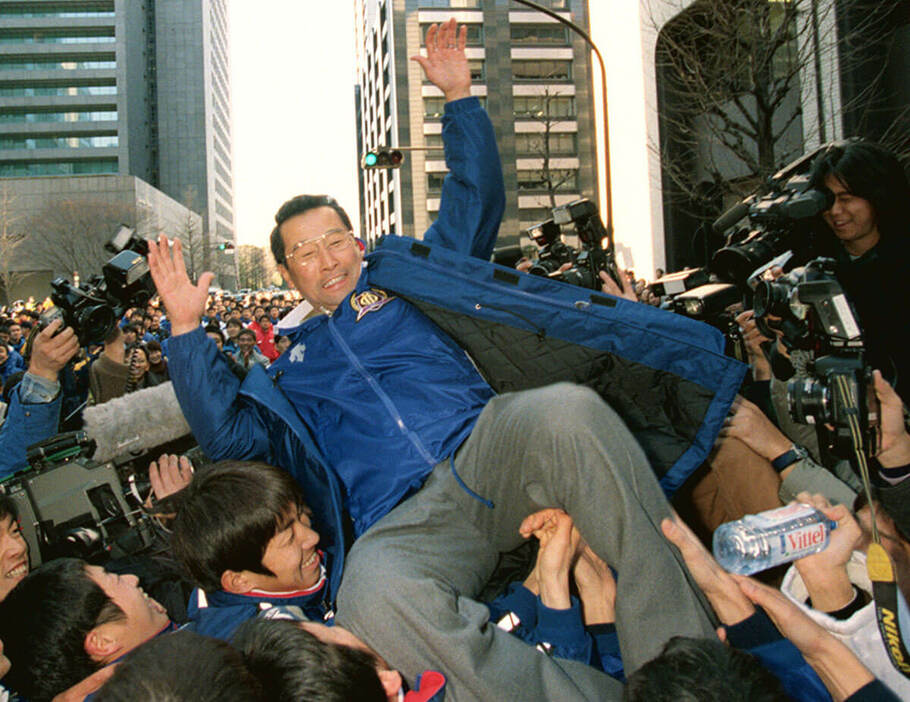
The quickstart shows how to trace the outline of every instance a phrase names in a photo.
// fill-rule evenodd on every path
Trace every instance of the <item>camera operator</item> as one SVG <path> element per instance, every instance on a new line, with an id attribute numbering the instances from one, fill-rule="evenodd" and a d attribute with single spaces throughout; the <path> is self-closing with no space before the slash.
<path id="1" fill-rule="evenodd" d="M 57 375 L 79 350 L 78 340 L 72 329 L 67 327 L 58 332 L 63 324 L 61 320 L 55 320 L 35 336 L 27 373 L 13 393 L 5 422 L 0 430 L 0 478 L 8 476 L 27 465 L 26 447 L 56 434 L 61 402 L 60 384 Z"/>
<path id="2" fill-rule="evenodd" d="M 891 379 L 901 397 L 910 397 L 910 351 L 899 331 L 908 324 L 905 311 L 909 300 L 906 272 L 910 253 L 908 230 L 910 226 L 910 188 L 905 171 L 893 153 L 875 143 L 859 141 L 843 145 L 832 145 L 814 162 L 810 178 L 810 187 L 828 189 L 834 196 L 834 204 L 822 216 L 829 235 L 821 239 L 822 253 L 837 260 L 836 275 L 857 311 L 868 350 L 867 363 Z"/>

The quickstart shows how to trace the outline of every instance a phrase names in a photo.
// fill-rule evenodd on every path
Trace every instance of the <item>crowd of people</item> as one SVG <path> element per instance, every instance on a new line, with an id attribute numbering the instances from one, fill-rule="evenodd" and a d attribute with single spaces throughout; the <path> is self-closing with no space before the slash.
<path id="1" fill-rule="evenodd" d="M 280 206 L 269 242 L 280 273 L 294 292 L 238 297 L 210 292 L 211 274 L 188 278 L 179 241 L 150 241 L 148 261 L 159 296 L 144 309 L 130 310 L 101 346 L 81 348 L 74 330 L 55 320 L 42 329 L 39 305 L 15 306 L 0 326 L 0 363 L 8 412 L 0 433 L 0 477 L 26 468 L 25 447 L 73 424 L 81 407 L 170 381 L 192 433 L 210 461 L 194 467 L 186 457 L 163 455 L 150 464 L 148 512 L 167 527 L 168 601 L 158 602 L 163 570 L 158 562 L 97 564 L 61 557 L 31 569 L 15 500 L 0 493 L 0 675 L 13 693 L 30 700 L 443 700 L 893 700 L 910 697 L 910 681 L 894 654 L 910 593 L 910 443 L 901 396 L 910 372 L 890 311 L 886 323 L 868 287 L 897 294 L 906 252 L 907 180 L 893 154 L 863 141 L 830 149 L 813 165 L 812 183 L 833 193 L 833 204 L 819 220 L 863 328 L 880 408 L 880 445 L 871 450 L 871 494 L 847 464 L 835 464 L 810 432 L 788 420 L 785 389 L 773 367 L 806 365 L 746 309 L 736 317 L 751 356 L 749 374 L 706 461 L 673 496 L 661 487 L 645 453 L 618 413 L 591 388 L 564 382 L 498 395 L 462 348 L 411 303 L 379 287 L 346 211 L 328 195 L 299 195 Z M 443 130 L 448 167 L 438 215 L 423 243 L 489 261 L 504 208 L 504 184 L 492 125 L 471 91 L 464 32 L 453 21 L 428 30 L 426 55 L 414 58 L 447 99 Z M 725 573 L 705 546 L 719 524 L 793 501 L 812 505 L 837 525 L 826 548 L 759 580 Z M 882 601 L 866 568 L 866 551 L 880 542 L 896 575 L 897 624 L 888 639 L 879 630 Z M 616 307 L 654 302 L 626 275 L 621 289 L 603 272 L 603 289 Z M 647 307 L 638 317 L 672 329 L 667 312 Z"/>

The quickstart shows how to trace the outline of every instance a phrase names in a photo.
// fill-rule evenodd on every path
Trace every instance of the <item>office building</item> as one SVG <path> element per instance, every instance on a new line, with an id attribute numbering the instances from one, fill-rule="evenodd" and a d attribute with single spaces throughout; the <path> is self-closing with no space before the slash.
<path id="1" fill-rule="evenodd" d="M 19 179 L 103 174 L 137 177 L 166 194 L 169 198 L 202 215 L 203 253 L 214 269 L 229 274 L 234 264 L 222 267 L 215 257 L 218 242 L 234 241 L 233 193 L 231 151 L 231 104 L 228 55 L 226 0 L 0 0 L 0 178 L 16 178 L 19 191 L 26 186 Z M 60 187 L 61 192 L 83 189 Z"/>
<path id="2" fill-rule="evenodd" d="M 453 18 L 467 26 L 467 53 L 473 77 L 472 91 L 484 104 L 494 124 L 503 164 L 507 202 L 498 245 L 518 244 L 520 230 L 549 217 L 549 208 L 585 196 L 597 201 L 597 173 L 594 142 L 590 52 L 583 40 L 555 19 L 516 3 L 503 0 L 357 0 L 355 13 L 358 78 L 357 90 L 359 127 L 358 142 L 363 150 L 383 146 L 406 146 L 404 165 L 396 170 L 361 170 L 361 211 L 363 235 L 371 248 L 379 236 L 389 232 L 419 237 L 438 213 L 441 185 L 447 171 L 442 150 L 441 123 L 445 103 L 441 91 L 425 80 L 421 67 L 408 59 L 419 52 L 429 25 Z M 587 2 L 580 0 L 545 0 L 544 4 L 584 28 L 587 24 Z"/>

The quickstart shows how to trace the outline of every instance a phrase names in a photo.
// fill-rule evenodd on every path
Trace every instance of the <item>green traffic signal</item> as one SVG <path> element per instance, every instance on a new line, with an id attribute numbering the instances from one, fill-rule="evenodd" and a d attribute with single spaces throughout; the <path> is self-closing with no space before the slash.
<path id="1" fill-rule="evenodd" d="M 403 161 L 403 154 L 401 150 L 384 147 L 380 147 L 374 150 L 368 151 L 363 155 L 361 162 L 362 167 L 367 170 L 376 169 L 387 169 L 399 167 Z"/>
<path id="2" fill-rule="evenodd" d="M 368 152 L 364 158 L 364 167 L 372 167 L 376 165 L 378 158 L 376 153 L 372 152 Z"/>

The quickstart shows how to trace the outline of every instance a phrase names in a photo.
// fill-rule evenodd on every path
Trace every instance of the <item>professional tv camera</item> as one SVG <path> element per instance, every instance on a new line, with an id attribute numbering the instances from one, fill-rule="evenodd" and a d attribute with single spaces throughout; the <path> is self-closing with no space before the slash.
<path id="1" fill-rule="evenodd" d="M 544 276 L 583 287 L 597 290 L 601 289 L 600 271 L 605 271 L 622 290 L 621 279 L 615 265 L 612 244 L 609 235 L 600 219 L 596 206 L 586 197 L 551 209 L 552 217 L 528 229 L 527 233 L 539 248 L 538 257 L 529 269 L 529 273 Z M 572 225 L 582 247 L 580 251 L 573 249 L 561 241 L 562 225 Z M 567 263 L 572 264 L 569 269 L 559 272 L 560 268 Z"/>
<path id="2" fill-rule="evenodd" d="M 761 328 L 772 336 L 775 329 L 782 333 L 782 341 L 790 349 L 798 349 L 811 352 L 810 377 L 791 381 L 788 385 L 788 403 L 791 416 L 796 422 L 815 425 L 820 438 L 835 457 L 854 458 L 854 442 L 860 442 L 868 456 L 877 449 L 879 441 L 879 405 L 874 389 L 871 369 L 865 362 L 865 349 L 856 313 L 835 276 L 834 259 L 818 258 L 772 281 L 758 281 L 754 297 L 754 315 Z"/>
<path id="3" fill-rule="evenodd" d="M 99 464 L 90 459 L 96 443 L 80 431 L 58 435 L 28 448 L 30 468 L 0 483 L 0 492 L 12 498 L 17 507 L 22 533 L 28 545 L 32 568 L 55 557 L 74 556 L 98 563 L 108 559 L 137 553 L 151 544 L 154 533 L 151 521 L 140 508 L 143 497 L 150 489 L 147 477 L 139 478 L 130 461 L 121 465 L 110 462 Z"/>
<path id="4" fill-rule="evenodd" d="M 72 327 L 82 346 L 103 343 L 126 310 L 132 307 L 144 307 L 155 291 L 147 263 L 148 243 L 136 235 L 132 229 L 122 224 L 104 248 L 115 255 L 102 268 L 102 273 L 77 286 L 63 278 L 53 279 L 51 298 L 55 306 L 43 314 L 39 324 L 43 327 L 60 317 L 66 326 Z"/>

